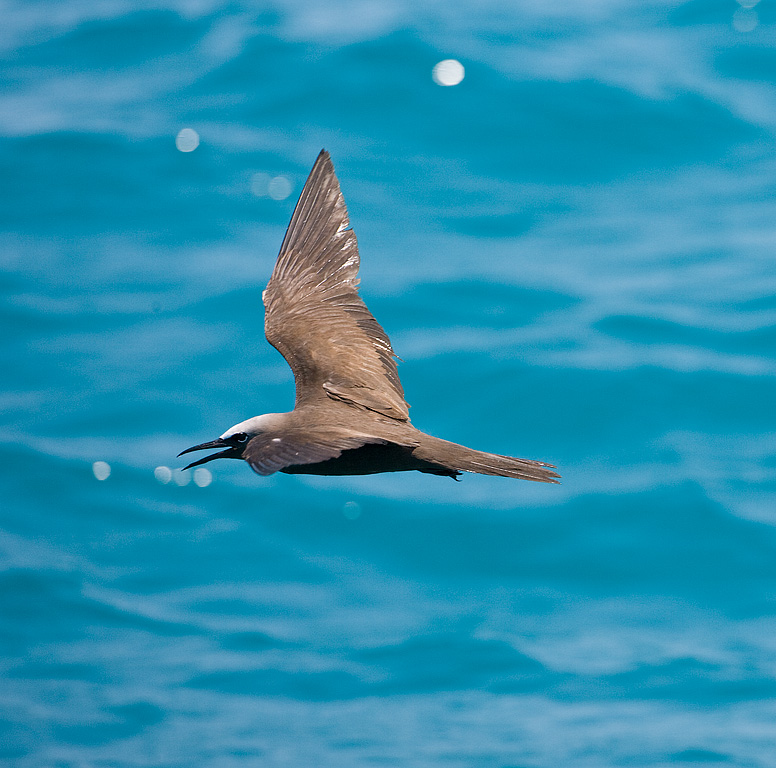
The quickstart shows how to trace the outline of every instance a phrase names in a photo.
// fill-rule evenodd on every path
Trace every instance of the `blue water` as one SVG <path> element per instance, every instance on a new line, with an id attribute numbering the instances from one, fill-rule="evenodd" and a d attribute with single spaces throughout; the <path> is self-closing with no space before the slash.
<path id="1" fill-rule="evenodd" d="M 2 5 L 0 115 L 0 360 L 0 764 L 25 768 L 180 766 L 372 766 L 530 768 L 693 765 L 776 766 L 776 6 L 769 0 L 747 9 L 730 0 L 437 3 L 274 2 L 264 6 L 215 0 L 163 0 L 153 3 L 12 0 Z M 305 176 L 322 146 L 331 152 L 361 246 L 363 296 L 392 339 L 416 426 L 473 447 L 554 462 L 564 476 L 560 487 L 467 475 L 461 483 L 416 473 L 355 478 L 256 477 L 242 462 L 212 463 L 212 483 L 185 484 L 175 454 L 252 415 L 293 406 L 291 371 L 263 337 L 262 292 Z M 435 85 L 431 68 L 447 57 L 462 61 L 466 78 L 456 87 Z M 196 130 L 201 144 L 191 153 L 176 150 L 176 134 Z M 110 477 L 98 481 L 92 464 L 109 463 Z M 157 467 L 171 467 L 173 481 L 156 480 Z"/>

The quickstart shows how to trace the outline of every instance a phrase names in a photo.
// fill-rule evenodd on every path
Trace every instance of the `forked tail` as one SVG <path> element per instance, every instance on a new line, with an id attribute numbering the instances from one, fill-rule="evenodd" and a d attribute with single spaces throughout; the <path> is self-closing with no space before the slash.
<path id="1" fill-rule="evenodd" d="M 421 442 L 413 451 L 413 456 L 420 459 L 450 470 L 451 475 L 456 472 L 470 472 L 482 474 L 509 477 L 548 483 L 558 483 L 560 475 L 553 471 L 554 465 L 532 460 L 517 458 L 474 450 L 467 447 L 423 434 Z"/>

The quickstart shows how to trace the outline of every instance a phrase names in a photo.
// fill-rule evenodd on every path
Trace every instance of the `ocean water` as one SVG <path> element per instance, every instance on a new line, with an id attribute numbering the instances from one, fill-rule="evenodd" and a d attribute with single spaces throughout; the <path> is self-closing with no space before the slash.
<path id="1" fill-rule="evenodd" d="M 529 768 L 696 765 L 746 768 L 776 765 L 776 11 L 773 0 L 486 2 L 294 2 L 12 0 L 2 3 L 0 119 L 0 351 L 0 764 L 28 768 L 371 766 Z M 264 340 L 261 295 L 303 181 L 322 146 L 331 152 L 360 244 L 362 295 L 393 341 L 416 426 L 477 448 L 554 462 L 564 477 L 560 487 L 468 475 L 460 482 L 412 473 L 355 478 L 257 477 L 241 462 L 214 462 L 193 481 L 175 454 L 249 416 L 293 406 L 293 380 L 283 358 Z M 445 58 L 462 62 L 466 77 L 455 87 L 435 84 L 431 69 Z"/>

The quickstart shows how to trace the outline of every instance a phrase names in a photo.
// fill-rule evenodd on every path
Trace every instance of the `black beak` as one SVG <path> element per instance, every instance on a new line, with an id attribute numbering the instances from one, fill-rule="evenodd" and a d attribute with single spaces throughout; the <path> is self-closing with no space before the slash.
<path id="1" fill-rule="evenodd" d="M 219 439 L 194 446 L 187 449 L 178 454 L 179 457 L 185 454 L 196 451 L 215 448 L 227 447 L 227 450 L 212 454 L 189 464 L 182 469 L 185 470 L 208 462 L 220 458 L 240 458 L 240 456 L 234 447 L 227 441 L 220 438 Z"/>

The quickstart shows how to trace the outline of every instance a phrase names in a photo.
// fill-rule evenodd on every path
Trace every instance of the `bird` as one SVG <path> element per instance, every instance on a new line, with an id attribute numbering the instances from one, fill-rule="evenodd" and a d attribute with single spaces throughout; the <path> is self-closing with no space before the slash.
<path id="1" fill-rule="evenodd" d="M 221 458 L 245 460 L 259 476 L 281 473 L 337 476 L 412 471 L 458 479 L 465 472 L 557 484 L 559 476 L 552 464 L 476 450 L 426 434 L 412 425 L 397 367 L 397 358 L 387 335 L 358 293 L 359 249 L 330 155 L 323 149 L 314 164 L 291 217 L 271 278 L 263 294 L 266 339 L 283 355 L 294 375 L 296 391 L 295 406 L 290 412 L 261 414 L 233 425 L 218 438 L 183 450 L 178 456 L 207 449 L 223 449 L 187 465 L 184 470 Z"/>

